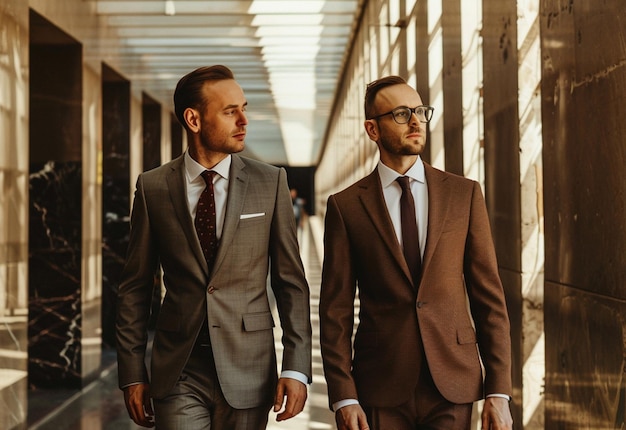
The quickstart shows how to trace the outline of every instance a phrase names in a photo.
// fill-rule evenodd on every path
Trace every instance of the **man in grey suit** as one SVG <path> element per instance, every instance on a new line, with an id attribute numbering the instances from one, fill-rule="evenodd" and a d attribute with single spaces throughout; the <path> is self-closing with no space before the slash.
<path id="1" fill-rule="evenodd" d="M 119 381 L 130 417 L 139 425 L 161 429 L 259 430 L 267 426 L 269 410 L 273 407 L 279 421 L 291 418 L 302 411 L 307 395 L 306 384 L 311 382 L 311 335 L 309 291 L 299 254 L 294 217 L 285 170 L 236 155 L 243 150 L 247 124 L 245 96 L 230 70 L 222 65 L 196 69 L 180 80 L 174 93 L 175 113 L 187 132 L 189 148 L 181 157 L 139 176 L 134 199 L 128 255 L 119 290 L 117 327 Z M 212 190 L 211 210 L 218 244 L 213 255 L 206 256 L 194 224 L 199 198 L 207 188 Z M 157 321 L 152 350 L 150 382 L 145 362 L 154 273 L 160 263 L 166 290 Z M 278 377 L 273 330 L 274 325 L 266 284 L 269 272 L 283 332 L 282 374 Z M 211 170 L 212 179 L 204 179 L 204 170 Z"/>

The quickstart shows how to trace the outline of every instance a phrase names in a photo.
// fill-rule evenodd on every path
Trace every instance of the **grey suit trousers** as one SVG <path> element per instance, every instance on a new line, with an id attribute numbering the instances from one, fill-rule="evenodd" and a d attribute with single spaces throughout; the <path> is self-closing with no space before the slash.
<path id="1" fill-rule="evenodd" d="M 154 399 L 155 422 L 157 430 L 260 430 L 267 428 L 268 416 L 272 399 L 268 399 L 268 404 L 262 407 L 247 409 L 236 409 L 231 407 L 225 399 L 220 387 L 210 345 L 204 344 L 196 345 L 179 379 L 170 393 L 164 399 Z"/>

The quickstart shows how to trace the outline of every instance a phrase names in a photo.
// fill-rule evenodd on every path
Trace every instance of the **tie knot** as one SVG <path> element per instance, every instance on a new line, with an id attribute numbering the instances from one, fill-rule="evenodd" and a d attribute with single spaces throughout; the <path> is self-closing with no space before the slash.
<path id="1" fill-rule="evenodd" d="M 401 176 L 396 179 L 397 183 L 398 182 L 404 192 L 405 191 L 410 190 L 409 181 L 409 177 L 405 176 Z"/>
<path id="2" fill-rule="evenodd" d="M 206 170 L 202 172 L 201 175 L 207 185 L 208 185 L 212 184 L 213 178 L 215 174 L 215 172 L 213 171 Z"/>

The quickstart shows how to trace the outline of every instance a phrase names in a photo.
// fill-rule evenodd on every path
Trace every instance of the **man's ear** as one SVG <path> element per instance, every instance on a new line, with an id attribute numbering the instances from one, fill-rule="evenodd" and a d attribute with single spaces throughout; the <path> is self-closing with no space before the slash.
<path id="1" fill-rule="evenodd" d="M 186 108 L 183 114 L 184 118 L 189 130 L 195 133 L 199 132 L 200 128 L 200 115 L 198 111 L 192 108 Z"/>
<path id="2" fill-rule="evenodd" d="M 364 124 L 365 129 L 369 137 L 372 141 L 377 142 L 378 140 L 379 135 L 378 124 L 376 120 L 371 119 L 365 121 Z"/>

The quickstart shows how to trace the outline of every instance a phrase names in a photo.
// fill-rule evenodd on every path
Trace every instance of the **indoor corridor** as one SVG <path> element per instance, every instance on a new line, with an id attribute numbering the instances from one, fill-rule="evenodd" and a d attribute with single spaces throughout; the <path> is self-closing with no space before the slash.
<path id="1" fill-rule="evenodd" d="M 144 428 L 134 424 L 127 416 L 122 394 L 117 385 L 117 371 L 115 361 L 115 352 L 110 349 L 103 352 L 103 370 L 98 378 L 79 391 L 64 390 L 42 390 L 30 394 L 29 399 L 28 428 L 32 430 L 132 430 Z M 301 243 L 301 254 L 311 292 L 311 313 L 313 329 L 313 382 L 309 387 L 308 399 L 304 411 L 292 419 L 281 423 L 276 422 L 274 413 L 270 412 L 268 430 L 317 430 L 334 428 L 334 416 L 329 409 L 325 380 L 323 374 L 319 344 L 318 308 L 321 277 L 321 221 L 316 217 L 311 217 L 299 233 L 299 239 Z M 275 337 L 280 364 L 280 327 L 276 327 Z M 277 313 L 274 321 L 278 321 Z"/>
<path id="2" fill-rule="evenodd" d="M 290 185 L 306 203 L 309 223 L 300 236 L 302 255 L 312 295 L 314 377 L 305 411 L 285 424 L 270 420 L 269 429 L 335 429 L 322 374 L 317 320 L 322 258 L 322 232 L 329 197 L 371 174 L 380 160 L 380 151 L 365 129 L 364 96 L 369 83 L 394 74 L 406 80 L 434 112 L 426 127 L 426 144 L 419 157 L 433 168 L 476 181 L 483 193 L 510 322 L 513 430 L 626 430 L 626 41 L 626 1 L 622 0 L 145 0 L 0 0 L 0 430 L 49 429 L 133 429 L 117 385 L 114 319 L 119 282 L 129 243 L 130 212 L 138 174 L 178 159 L 189 147 L 189 137 L 175 115 L 173 93 L 180 78 L 198 67 L 221 64 L 231 68 L 246 97 L 247 134 L 241 156 L 284 168 Z"/>

